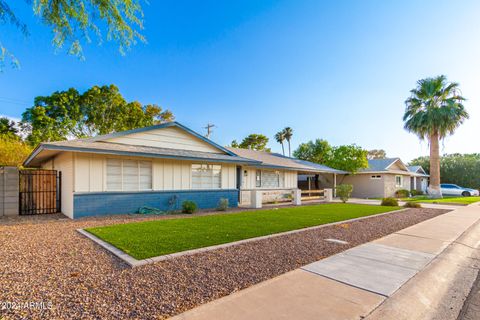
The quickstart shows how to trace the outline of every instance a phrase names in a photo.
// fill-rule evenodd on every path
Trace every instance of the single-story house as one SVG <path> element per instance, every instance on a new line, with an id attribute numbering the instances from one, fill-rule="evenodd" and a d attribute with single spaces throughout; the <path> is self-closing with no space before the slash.
<path id="1" fill-rule="evenodd" d="M 396 191 L 402 189 L 411 191 L 413 189 L 426 192 L 428 176 L 422 168 L 409 168 L 402 162 L 400 158 L 387 158 L 385 159 L 374 159 L 368 160 L 368 167 L 363 169 L 356 173 L 344 176 L 340 183 L 353 184 L 353 191 L 352 196 L 362 198 L 373 198 L 394 197 Z"/>
<path id="2" fill-rule="evenodd" d="M 225 148 L 177 122 L 172 122 L 158 125 L 83 139 L 43 143 L 36 148 L 24 162 L 24 166 L 56 170 L 61 172 L 61 211 L 70 218 L 98 215 L 132 213 L 145 206 L 168 210 L 179 209 L 183 200 L 194 200 L 200 208 L 215 208 L 222 197 L 229 200 L 230 206 L 235 207 L 244 199 L 243 194 L 251 190 L 261 189 L 279 195 L 281 190 L 298 190 L 297 178 L 300 173 L 315 176 L 324 175 L 328 177 L 332 187 L 334 188 L 336 175 L 346 173 L 328 167 L 275 154 L 241 149 Z"/>
<path id="3" fill-rule="evenodd" d="M 411 183 L 411 191 L 415 190 L 420 192 L 427 193 L 428 184 L 429 178 L 429 176 L 421 166 L 408 166 L 409 171 L 412 172 Z"/>

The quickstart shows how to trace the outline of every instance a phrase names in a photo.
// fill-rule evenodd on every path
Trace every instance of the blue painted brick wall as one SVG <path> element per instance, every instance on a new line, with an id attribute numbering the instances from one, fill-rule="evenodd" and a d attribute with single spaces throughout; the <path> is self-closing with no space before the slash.
<path id="1" fill-rule="evenodd" d="M 176 207 L 177 210 L 181 209 L 181 203 L 186 200 L 190 200 L 195 202 L 199 208 L 204 209 L 216 208 L 220 199 L 226 197 L 229 201 L 230 208 L 238 206 L 238 190 L 233 189 L 227 190 L 203 190 L 169 191 L 126 192 L 81 193 L 74 195 L 74 218 L 115 214 L 119 214 L 136 213 L 140 207 L 145 206 L 157 208 L 165 211 L 170 210 L 169 201 L 173 196 L 177 196 Z"/>

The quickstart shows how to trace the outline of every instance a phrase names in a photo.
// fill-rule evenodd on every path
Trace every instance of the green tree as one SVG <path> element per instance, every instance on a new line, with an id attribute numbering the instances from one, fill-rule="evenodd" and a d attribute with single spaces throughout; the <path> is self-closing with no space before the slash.
<path id="1" fill-rule="evenodd" d="M 29 133 L 26 139 L 30 144 L 35 145 L 43 141 L 54 141 L 65 140 L 69 138 L 79 138 L 85 136 L 82 130 L 82 114 L 79 102 L 80 98 L 80 93 L 75 89 L 71 88 L 66 91 L 58 91 L 49 96 L 39 96 L 34 99 L 34 106 L 26 109 L 22 116 L 22 128 Z"/>
<path id="2" fill-rule="evenodd" d="M 325 164 L 333 168 L 350 172 L 355 174 L 360 169 L 368 167 L 367 151 L 356 145 L 352 144 L 353 145 L 344 145 L 333 148 L 331 157 Z"/>
<path id="3" fill-rule="evenodd" d="M 293 153 L 293 156 L 299 159 L 321 164 L 325 164 L 328 160 L 329 161 L 332 155 L 332 148 L 328 142 L 328 141 L 321 139 L 317 139 L 314 141 L 310 141 L 306 143 L 301 143 L 298 147 Z"/>
<path id="4" fill-rule="evenodd" d="M 9 119 L 5 117 L 1 117 L 0 120 L 0 135 L 5 136 L 17 137 L 18 131 L 15 121 Z"/>
<path id="5" fill-rule="evenodd" d="M 60 49 L 68 45 L 68 53 L 83 58 L 82 43 L 91 43 L 93 34 L 100 44 L 104 39 L 114 41 L 119 45 L 119 50 L 122 54 L 138 41 L 146 41 L 139 31 L 143 28 L 143 13 L 139 0 L 38 0 L 36 1 L 25 1 L 26 5 L 31 6 L 36 17 L 53 32 L 53 44 L 56 49 Z M 28 28 L 15 13 L 5 0 L 0 0 L 0 24 L 10 24 L 18 28 L 25 36 L 29 36 Z M 10 60 L 14 65 L 18 64 L 13 54 L 3 47 L 0 41 L 0 68 L 1 70 L 6 59 Z"/>
<path id="6" fill-rule="evenodd" d="M 480 189 L 480 153 L 466 154 L 460 154 L 456 153 L 454 154 L 449 154 L 443 155 L 440 159 L 440 173 L 443 182 L 457 184 L 461 186 L 476 189 Z M 430 169 L 430 157 L 420 157 L 411 161 L 409 165 L 420 165 L 428 173 Z"/>
<path id="7" fill-rule="evenodd" d="M 0 166 L 21 166 L 22 163 L 32 150 L 30 146 L 25 143 L 20 139 L 16 136 L 9 134 L 0 134 Z"/>
<path id="8" fill-rule="evenodd" d="M 66 91 L 56 92 L 49 96 L 35 98 L 35 105 L 24 112 L 22 116 L 22 127 L 28 132 L 27 141 L 33 145 L 46 141 L 56 141 L 74 138 L 80 138 L 143 127 L 170 121 L 175 118 L 169 110 L 163 111 L 158 105 L 149 105 L 143 106 L 138 102 L 127 102 L 120 93 L 116 85 L 108 86 L 94 86 L 82 94 L 72 88 Z"/>
<path id="9" fill-rule="evenodd" d="M 421 166 L 427 173 L 429 172 L 430 164 L 430 158 L 427 156 L 421 156 L 423 157 L 418 157 L 412 160 L 407 164 L 410 166 Z"/>
<path id="10" fill-rule="evenodd" d="M 342 170 L 354 173 L 360 169 L 368 167 L 367 154 L 369 152 L 354 144 L 333 147 L 325 140 L 321 139 L 317 139 L 314 141 L 308 141 L 310 142 L 300 144 L 293 154 L 296 158 L 312 162 L 326 165 L 336 169 Z"/>
<path id="11" fill-rule="evenodd" d="M 405 101 L 406 109 L 403 119 L 405 123 L 405 129 L 410 132 L 414 133 L 422 140 L 428 140 L 430 147 L 430 180 L 429 193 L 431 197 L 436 198 L 442 197 L 440 186 L 440 164 L 439 141 L 447 136 L 452 134 L 469 116 L 463 105 L 465 98 L 460 95 L 458 82 L 448 83 L 445 76 L 441 75 L 434 78 L 428 78 L 417 81 L 417 87 L 411 90 L 411 96 Z"/>
<path id="12" fill-rule="evenodd" d="M 251 134 L 244 138 L 240 144 L 238 144 L 238 148 L 246 149 L 250 149 L 259 151 L 263 151 L 270 152 L 270 149 L 265 146 L 268 144 L 269 138 L 262 134 Z"/>
<path id="13" fill-rule="evenodd" d="M 240 148 L 240 147 L 239 143 L 235 140 L 232 140 L 231 145 L 230 143 L 230 147 L 235 148 Z"/>
<path id="14" fill-rule="evenodd" d="M 289 157 L 291 157 L 291 146 L 290 142 L 293 135 L 293 129 L 289 127 L 287 127 L 283 129 L 283 134 L 288 144 L 289 153 Z"/>
<path id="15" fill-rule="evenodd" d="M 371 149 L 373 150 L 369 150 L 367 155 L 367 159 L 384 159 L 386 158 L 386 154 L 385 150 L 381 149 Z"/>
<path id="16" fill-rule="evenodd" d="M 285 137 L 283 129 L 282 131 L 277 132 L 275 135 L 275 140 L 279 143 L 281 144 L 282 148 L 282 154 L 285 155 L 284 145 Z"/>
<path id="17" fill-rule="evenodd" d="M 112 132 L 126 130 L 126 119 L 134 117 L 135 112 L 138 116 L 138 106 L 135 104 L 130 106 L 134 110 L 127 110 L 126 106 L 127 102 L 120 93 L 118 88 L 113 84 L 108 86 L 94 86 L 83 93 L 79 101 L 82 111 L 86 118 L 85 122 L 82 126 L 82 135 L 88 136 L 92 136 L 100 134 L 106 134 Z"/>

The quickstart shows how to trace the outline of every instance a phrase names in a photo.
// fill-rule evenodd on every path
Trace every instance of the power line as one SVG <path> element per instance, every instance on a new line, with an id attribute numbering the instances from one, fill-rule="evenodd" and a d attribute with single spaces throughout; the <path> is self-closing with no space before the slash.
<path id="1" fill-rule="evenodd" d="M 30 106 L 31 104 L 31 102 L 24 101 L 20 100 L 12 99 L 4 97 L 0 97 L 0 103 L 11 104 L 26 106 Z"/>

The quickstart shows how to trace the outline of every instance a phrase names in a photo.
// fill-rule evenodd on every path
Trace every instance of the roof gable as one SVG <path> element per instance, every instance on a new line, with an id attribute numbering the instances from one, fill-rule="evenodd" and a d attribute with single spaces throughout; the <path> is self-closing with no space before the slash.
<path id="1" fill-rule="evenodd" d="M 415 166 L 408 166 L 409 171 L 414 172 L 412 173 L 417 173 L 425 175 L 427 174 L 425 170 L 424 170 L 422 166 L 418 166 L 419 165 Z"/>
<path id="2" fill-rule="evenodd" d="M 168 123 L 142 128 L 120 132 L 95 137 L 88 140 L 95 142 L 102 142 L 117 143 L 129 145 L 164 148 L 215 153 L 233 155 L 230 151 L 177 122 L 170 122 Z"/>
<path id="3" fill-rule="evenodd" d="M 369 159 L 368 162 L 368 168 L 363 169 L 358 173 L 367 172 L 378 172 L 399 171 L 404 171 L 409 172 L 409 170 L 406 165 L 402 162 L 400 158 L 385 158 L 383 159 Z"/>
<path id="4" fill-rule="evenodd" d="M 401 171 L 405 171 L 409 172 L 409 170 L 407 166 L 398 158 L 394 161 L 389 165 L 388 165 L 386 169 L 389 170 L 396 170 L 396 171 L 400 170 Z"/>

